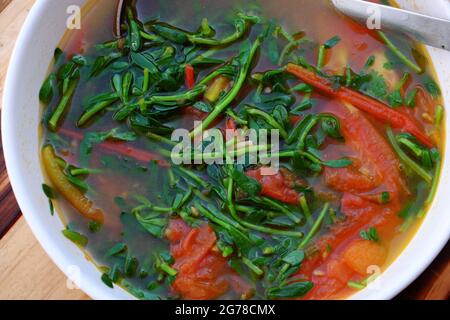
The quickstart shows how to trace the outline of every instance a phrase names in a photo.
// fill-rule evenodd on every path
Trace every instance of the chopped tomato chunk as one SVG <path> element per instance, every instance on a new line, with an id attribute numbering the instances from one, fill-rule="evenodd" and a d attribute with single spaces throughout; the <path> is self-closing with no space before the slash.
<path id="1" fill-rule="evenodd" d="M 185 67 L 185 85 L 188 89 L 192 89 L 195 85 L 195 72 L 193 67 L 189 64 L 188 63 Z"/>
<path id="2" fill-rule="evenodd" d="M 417 122 L 412 119 L 403 113 L 390 107 L 379 101 L 347 87 L 334 88 L 329 80 L 320 76 L 315 73 L 304 68 L 290 63 L 287 66 L 287 71 L 300 79 L 306 83 L 313 86 L 329 96 L 338 99 L 348 102 L 364 112 L 369 114 L 376 119 L 384 123 L 388 123 L 396 129 L 402 130 L 408 132 L 416 137 L 421 142 L 428 147 L 433 147 L 433 144 L 428 135 L 423 132 Z"/>
<path id="3" fill-rule="evenodd" d="M 382 136 L 360 111 L 352 107 L 333 103 L 328 109 L 339 118 L 346 145 L 355 160 L 350 168 L 325 168 L 325 181 L 332 189 L 343 193 L 341 200 L 341 212 L 347 216 L 345 220 L 332 226 L 328 233 L 317 240 L 314 245 L 318 250 L 318 254 L 307 258 L 299 270 L 298 274 L 314 282 L 314 287 L 305 298 L 310 299 L 332 298 L 345 287 L 350 280 L 367 276 L 367 266 L 376 265 L 382 267 L 386 260 L 387 254 L 386 249 L 382 246 L 373 242 L 360 239 L 359 231 L 375 226 L 381 237 L 385 234 L 385 230 L 393 230 L 399 222 L 397 216 L 400 206 L 400 198 L 402 191 L 406 191 L 400 170 L 400 165 L 391 148 Z M 371 196 L 385 191 L 390 192 L 390 201 L 385 204 L 374 202 Z"/>
<path id="4" fill-rule="evenodd" d="M 241 294 L 249 292 L 252 289 L 230 269 L 226 260 L 219 252 L 215 250 L 216 236 L 210 225 L 205 224 L 198 228 L 192 228 L 179 218 L 171 221 L 167 233 L 167 237 L 171 243 L 170 246 L 171 253 L 175 260 L 173 267 L 178 273 L 173 284 L 173 289 L 179 293 L 183 299 L 217 299 L 229 290 L 230 286 Z"/>
<path id="5" fill-rule="evenodd" d="M 325 168 L 325 178 L 328 184 L 336 190 L 342 192 L 361 193 L 378 187 L 382 189 L 381 191 L 389 192 L 393 198 L 398 194 L 399 188 L 404 186 L 400 171 L 400 164 L 391 147 L 387 142 L 359 110 L 348 105 L 333 105 L 333 112 L 340 120 L 342 132 L 347 146 L 356 154 L 353 158 L 357 159 L 353 162 L 353 166 L 346 168 Z"/>
<path id="6" fill-rule="evenodd" d="M 131 146 L 123 142 L 115 141 L 111 141 L 107 140 L 99 144 L 98 146 L 103 152 L 110 153 L 117 153 L 127 157 L 132 158 L 138 161 L 142 162 L 157 161 L 160 166 L 167 167 L 170 165 L 163 159 L 163 157 L 157 154 Z M 83 135 L 77 132 L 64 128 L 60 128 L 58 132 L 78 142 L 82 141 L 84 137 Z"/>
<path id="7" fill-rule="evenodd" d="M 387 251 L 383 246 L 372 241 L 366 240 L 355 240 L 346 248 L 343 254 L 343 260 L 347 266 L 353 270 L 361 275 L 365 276 L 369 273 L 368 268 L 373 265 L 380 267 L 385 263 L 387 256 Z"/>
<path id="8" fill-rule="evenodd" d="M 263 168 L 257 168 L 259 169 L 250 170 L 246 171 L 246 175 L 256 180 L 261 183 L 262 187 L 262 194 L 265 196 L 290 204 L 298 204 L 300 196 L 298 192 L 292 188 L 295 186 L 297 178 L 291 173 L 286 170 L 279 170 L 276 174 L 272 175 L 263 175 Z"/>
<path id="9" fill-rule="evenodd" d="M 236 124 L 234 120 L 230 118 L 228 118 L 226 122 L 226 130 L 229 130 L 234 131 L 238 128 L 236 128 Z"/>

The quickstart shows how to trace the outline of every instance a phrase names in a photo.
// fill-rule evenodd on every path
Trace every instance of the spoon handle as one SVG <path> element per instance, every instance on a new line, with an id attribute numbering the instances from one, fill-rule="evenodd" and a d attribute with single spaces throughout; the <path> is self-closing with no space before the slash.
<path id="1" fill-rule="evenodd" d="M 365 23 L 372 23 L 378 19 L 380 23 L 380 27 L 397 30 L 409 36 L 413 39 L 431 46 L 450 51 L 450 21 L 425 15 L 418 13 L 360 0 L 331 0 L 337 9 L 345 14 Z"/>

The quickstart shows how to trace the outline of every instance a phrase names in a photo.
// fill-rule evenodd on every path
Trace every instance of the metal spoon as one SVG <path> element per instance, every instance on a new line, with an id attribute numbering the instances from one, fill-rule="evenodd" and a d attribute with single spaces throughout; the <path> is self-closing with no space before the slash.
<path id="1" fill-rule="evenodd" d="M 116 8 L 116 12 L 114 24 L 114 34 L 117 38 L 121 38 L 123 34 L 122 25 L 122 24 L 126 18 L 126 10 L 127 6 L 131 6 L 136 2 L 133 0 L 117 0 Z"/>
<path id="2" fill-rule="evenodd" d="M 381 27 L 399 31 L 416 40 L 431 46 L 450 51 L 450 21 L 421 14 L 384 5 L 377 4 L 360 0 L 331 0 L 337 9 L 345 14 L 365 23 L 377 17 L 380 18 Z"/>
<path id="3" fill-rule="evenodd" d="M 124 9 L 124 0 L 118 0 L 117 3 L 116 7 L 116 11 L 114 27 L 114 35 L 117 37 L 115 38 L 120 38 L 122 33 L 121 26 L 122 20 L 122 16 Z"/>

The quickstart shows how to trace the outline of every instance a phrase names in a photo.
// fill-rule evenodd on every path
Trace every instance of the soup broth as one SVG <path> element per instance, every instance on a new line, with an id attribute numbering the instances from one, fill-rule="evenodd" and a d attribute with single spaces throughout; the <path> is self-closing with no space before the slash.
<path id="1" fill-rule="evenodd" d="M 122 12 L 120 35 L 115 37 L 116 5 L 111 1 L 89 1 L 84 9 L 81 29 L 68 32 L 56 52 L 51 71 L 41 90 L 40 99 L 44 103 L 41 140 L 43 169 L 48 179 L 43 189 L 66 223 L 65 236 L 84 249 L 103 273 L 101 279 L 109 287 L 119 284 L 139 299 L 324 299 L 345 298 L 365 287 L 396 258 L 416 231 L 429 206 L 438 183 L 443 146 L 443 106 L 432 64 L 421 46 L 394 32 L 370 30 L 339 13 L 326 0 L 232 1 L 174 1 L 140 0 L 128 3 Z M 177 129 L 186 129 L 192 138 L 213 127 L 232 134 L 222 144 L 231 145 L 248 130 L 277 130 L 280 136 L 280 169 L 267 175 L 263 161 L 219 164 L 205 163 L 207 143 L 201 146 L 204 161 L 200 164 L 174 165 L 172 133 Z M 255 147 L 260 151 L 270 149 L 272 139 Z M 189 150 L 189 161 L 199 151 Z M 238 145 L 235 152 L 249 153 Z M 217 158 L 225 159 L 224 151 Z"/>

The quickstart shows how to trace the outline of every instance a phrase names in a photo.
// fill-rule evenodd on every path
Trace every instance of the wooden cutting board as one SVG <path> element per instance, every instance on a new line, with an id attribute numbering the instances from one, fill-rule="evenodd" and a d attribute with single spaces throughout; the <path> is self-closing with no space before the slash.
<path id="1" fill-rule="evenodd" d="M 48 257 L 36 240 L 20 213 L 9 184 L 4 163 L 0 141 L 0 299 L 90 299 L 82 291 L 74 289 L 67 289 L 67 279 Z M 5 78 L 8 62 L 18 33 L 29 11 L 35 0 L 0 0 L 0 97 L 3 92 L 3 83 Z M 448 299 L 450 291 L 450 244 L 431 267 L 412 285 L 400 295 L 398 299 Z"/>

